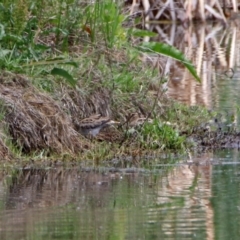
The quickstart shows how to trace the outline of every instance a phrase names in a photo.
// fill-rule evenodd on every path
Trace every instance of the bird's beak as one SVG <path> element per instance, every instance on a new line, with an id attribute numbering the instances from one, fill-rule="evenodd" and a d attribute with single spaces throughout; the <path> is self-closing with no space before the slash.
<path id="1" fill-rule="evenodd" d="M 120 124 L 120 122 L 112 120 L 108 123 L 111 125 L 116 124 Z"/>

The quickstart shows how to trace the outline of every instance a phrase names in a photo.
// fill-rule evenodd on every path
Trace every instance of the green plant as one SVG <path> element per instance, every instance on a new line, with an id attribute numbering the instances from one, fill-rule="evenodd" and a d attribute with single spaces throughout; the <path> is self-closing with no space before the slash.
<path id="1" fill-rule="evenodd" d="M 170 57 L 176 60 L 181 62 L 189 71 L 194 77 L 198 82 L 201 82 L 200 78 L 197 74 L 196 70 L 192 63 L 184 56 L 184 54 L 174 47 L 170 45 L 162 43 L 156 42 L 145 42 L 141 44 L 136 48 L 138 49 L 142 52 L 153 53 L 157 53 L 161 55 L 166 55 L 164 56 Z"/>
<path id="2" fill-rule="evenodd" d="M 158 119 L 154 119 L 152 123 L 145 123 L 142 129 L 141 130 L 141 134 L 142 138 L 141 141 L 144 146 L 149 146 L 154 149 L 158 148 L 165 149 L 174 149 L 172 150 L 179 149 L 183 149 L 183 144 L 185 139 L 183 136 L 179 136 L 178 132 L 172 128 L 173 127 L 165 123 L 161 123 Z"/>
<path id="3" fill-rule="evenodd" d="M 111 48 L 122 45 L 122 43 L 126 41 L 126 30 L 122 27 L 122 23 L 124 19 L 124 16 L 120 14 L 121 5 L 109 0 L 103 1 L 98 0 L 93 4 L 89 5 L 86 9 L 86 20 L 85 25 L 89 25 L 91 39 L 94 43 L 97 39 L 97 44 L 99 44 L 99 37 L 104 41 L 107 47 Z"/>

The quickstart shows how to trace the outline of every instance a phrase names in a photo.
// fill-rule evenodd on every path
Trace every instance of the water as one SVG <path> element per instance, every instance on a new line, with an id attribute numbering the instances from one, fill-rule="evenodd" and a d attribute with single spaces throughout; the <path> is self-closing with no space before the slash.
<path id="1" fill-rule="evenodd" d="M 12 172 L 0 171 L 0 240 L 12 239 L 131 239 L 239 239 L 240 223 L 239 219 L 240 203 L 240 153 L 236 150 L 225 150 L 214 153 L 209 153 L 194 159 L 188 164 L 184 160 L 180 165 L 165 167 L 157 166 L 155 171 L 143 173 L 133 173 L 129 174 L 121 172 L 117 173 L 101 172 L 83 172 L 77 169 L 22 170 L 24 171 L 14 170 Z"/>
<path id="2" fill-rule="evenodd" d="M 197 24 L 192 26 L 185 30 L 182 25 L 166 25 L 160 29 L 164 30 L 164 38 L 160 35 L 156 38 L 148 41 L 158 41 L 167 43 L 182 51 L 187 58 L 193 63 L 196 68 L 197 72 L 201 79 L 201 83 L 198 83 L 185 67 L 181 64 L 173 60 L 162 57 L 154 60 L 163 66 L 161 71 L 168 75 L 167 93 L 169 97 L 188 105 L 201 105 L 210 110 L 221 112 L 220 120 L 229 124 L 234 124 L 236 129 L 240 132 L 240 105 L 239 107 L 240 97 L 239 93 L 240 87 L 240 33 L 239 29 L 240 21 L 230 22 L 225 26 L 219 22 L 205 25 Z M 150 29 L 156 30 L 154 26 Z"/>
<path id="3" fill-rule="evenodd" d="M 230 111 L 234 111 L 239 102 L 240 76 L 240 36 L 239 27 L 240 21 L 236 22 L 230 22 L 227 27 L 219 23 L 214 23 L 206 25 L 197 24 L 187 29 L 183 29 L 182 25 L 176 26 L 172 25 L 168 25 L 163 28 L 165 32 L 165 39 L 160 35 L 155 39 L 149 40 L 164 42 L 172 45 L 184 53 L 187 58 L 192 61 L 201 79 L 201 84 L 199 84 L 184 66 L 172 60 L 161 58 L 160 59 L 164 73 L 169 75 L 168 89 L 167 93 L 170 97 L 189 105 L 202 105 L 212 110 L 226 108 Z"/>

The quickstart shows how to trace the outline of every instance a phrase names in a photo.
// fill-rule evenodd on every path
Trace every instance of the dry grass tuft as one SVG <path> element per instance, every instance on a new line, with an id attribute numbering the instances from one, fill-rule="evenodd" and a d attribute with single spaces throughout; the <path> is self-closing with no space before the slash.
<path id="1" fill-rule="evenodd" d="M 57 97 L 61 100 L 63 107 L 63 109 L 68 112 L 71 116 L 76 130 L 78 127 L 79 121 L 84 118 L 88 117 L 94 114 L 100 114 L 103 116 L 112 116 L 112 113 L 110 109 L 111 102 L 110 93 L 108 89 L 102 88 L 99 87 L 92 92 L 87 94 L 85 93 L 80 92 L 77 90 L 75 90 L 67 88 L 62 88 L 62 92 L 60 93 L 62 97 Z"/>
<path id="2" fill-rule="evenodd" d="M 9 149 L 5 144 L 1 137 L 0 138 L 0 161 L 4 160 L 8 160 L 12 159 L 12 155 Z M 1 133 L 0 136 L 2 135 Z"/>
<path id="3" fill-rule="evenodd" d="M 66 152 L 73 153 L 77 153 L 82 150 L 82 144 L 80 136 L 74 129 L 73 125 L 70 118 L 59 106 L 53 99 L 45 94 L 38 91 L 28 83 L 27 79 L 18 75 L 10 77 L 6 75 L 0 77 L 0 99 L 5 105 L 6 109 L 5 120 L 8 125 L 8 129 L 14 144 L 24 152 L 27 153 L 34 151 L 48 150 L 55 153 L 62 153 Z"/>

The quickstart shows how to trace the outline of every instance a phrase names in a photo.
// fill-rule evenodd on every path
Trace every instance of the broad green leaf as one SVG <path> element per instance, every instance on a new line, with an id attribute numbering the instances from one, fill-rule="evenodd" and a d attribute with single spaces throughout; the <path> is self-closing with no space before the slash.
<path id="1" fill-rule="evenodd" d="M 59 63 L 69 65 L 76 67 L 77 67 L 79 66 L 77 62 L 66 60 L 66 58 L 62 57 L 55 57 L 57 58 L 46 59 L 46 61 L 55 63 Z"/>
<path id="2" fill-rule="evenodd" d="M 158 34 L 150 31 L 145 30 L 133 29 L 131 33 L 133 36 L 138 37 L 144 37 L 148 36 L 149 37 L 153 37 L 157 35 Z"/>
<path id="3" fill-rule="evenodd" d="M 0 25 L 0 41 L 5 35 L 5 30 L 3 25 L 1 23 Z"/>
<path id="4" fill-rule="evenodd" d="M 7 41 L 11 42 L 14 42 L 16 44 L 24 44 L 23 38 L 19 36 L 12 34 L 7 34 L 3 36 L 3 39 L 6 43 Z"/>
<path id="5" fill-rule="evenodd" d="M 48 65 L 59 64 L 64 65 L 62 64 L 69 65 L 70 65 L 74 67 L 78 67 L 78 63 L 76 62 L 67 60 L 63 58 L 52 58 L 50 59 L 46 59 L 43 61 L 41 61 L 31 62 L 27 64 L 23 64 L 22 66 L 33 66 Z"/>
<path id="6" fill-rule="evenodd" d="M 53 75 L 57 75 L 65 78 L 70 85 L 75 86 L 77 82 L 74 79 L 66 70 L 59 68 L 54 68 L 51 70 L 51 74 Z"/>
<path id="7" fill-rule="evenodd" d="M 79 66 L 76 62 L 72 61 L 68 61 L 63 64 L 70 65 L 71 65 L 77 68 Z"/>
<path id="8" fill-rule="evenodd" d="M 46 58 L 46 61 L 52 61 L 52 62 L 60 60 L 65 60 L 65 58 L 63 57 L 57 56 L 59 57 L 51 58 Z"/>
<path id="9" fill-rule="evenodd" d="M 41 44 L 35 44 L 34 47 L 35 50 L 45 50 L 49 49 L 49 46 L 48 46 Z"/>
<path id="10" fill-rule="evenodd" d="M 4 50 L 0 50 L 0 58 L 3 58 L 7 55 L 13 51 L 6 49 L 2 49 Z"/>
<path id="11" fill-rule="evenodd" d="M 153 42 L 145 42 L 136 48 L 139 48 L 137 49 L 143 52 L 157 53 L 170 57 L 183 63 L 184 65 L 190 72 L 195 78 L 198 82 L 201 82 L 201 80 L 199 76 L 198 76 L 195 68 L 191 62 L 187 59 L 186 58 L 183 53 L 174 47 L 163 43 Z"/>

